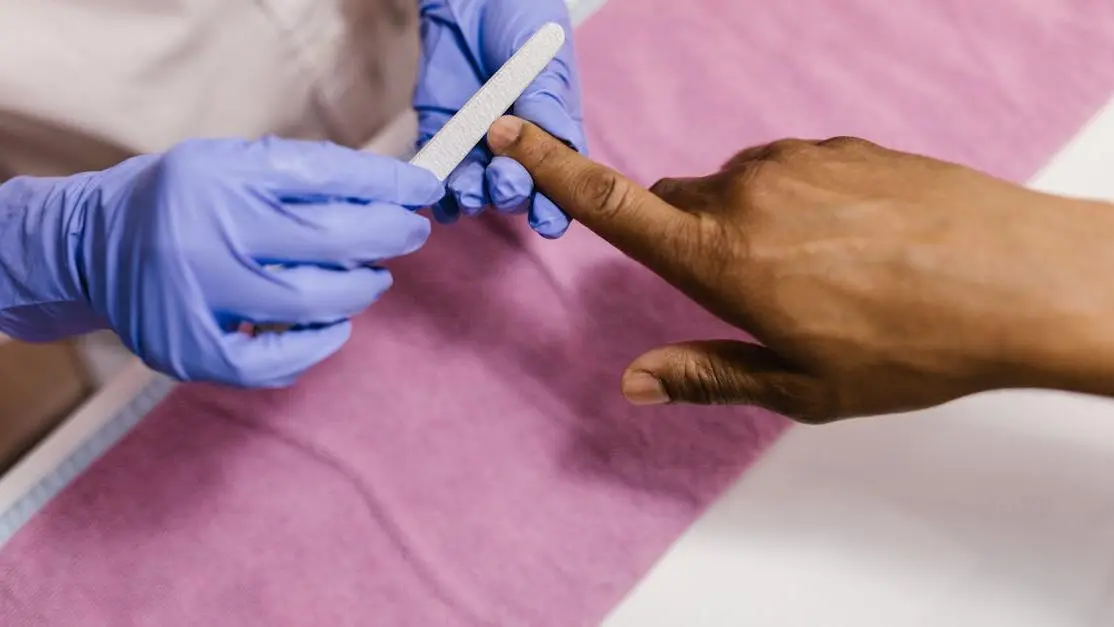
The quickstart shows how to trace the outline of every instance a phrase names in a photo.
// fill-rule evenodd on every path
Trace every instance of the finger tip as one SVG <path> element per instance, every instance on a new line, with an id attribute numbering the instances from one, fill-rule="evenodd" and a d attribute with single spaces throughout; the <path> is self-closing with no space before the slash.
<path id="1" fill-rule="evenodd" d="M 485 168 L 483 164 L 474 161 L 467 164 L 451 176 L 447 187 L 450 194 L 454 199 L 456 204 L 464 215 L 473 216 L 481 212 L 489 203 L 485 188 Z"/>
<path id="2" fill-rule="evenodd" d="M 445 192 L 445 182 L 440 179 L 435 173 L 423 167 L 415 166 L 420 172 L 421 182 L 421 186 L 423 190 L 428 196 L 434 198 L 428 202 L 435 202 L 441 198 Z"/>
<path id="3" fill-rule="evenodd" d="M 554 240 L 561 238 L 567 231 L 569 227 L 568 223 L 543 222 L 542 224 L 532 225 L 532 229 L 539 235 L 545 239 Z"/>
<path id="4" fill-rule="evenodd" d="M 474 217 L 482 213 L 486 206 L 482 199 L 478 199 L 473 196 L 461 196 L 456 199 L 460 208 L 460 215 L 468 217 Z"/>
<path id="5" fill-rule="evenodd" d="M 493 159 L 486 173 L 486 180 L 492 204 L 501 212 L 508 212 L 522 206 L 529 198 L 533 190 L 533 180 L 523 166 L 510 158 L 500 156 Z"/>
<path id="6" fill-rule="evenodd" d="M 507 115 L 498 119 L 489 129 L 487 135 L 487 141 L 488 145 L 493 152 L 497 154 L 504 154 L 518 139 L 522 132 L 524 125 L 523 119 L 513 116 Z"/>
<path id="7" fill-rule="evenodd" d="M 459 211 L 458 213 L 467 216 L 474 216 L 481 212 L 487 203 L 481 187 L 479 190 L 472 186 L 454 189 L 451 192 Z"/>
<path id="8" fill-rule="evenodd" d="M 623 396 L 631 403 L 637 406 L 655 406 L 670 403 L 670 398 L 661 380 L 649 371 L 638 369 L 628 369 L 622 377 L 621 388 Z"/>
<path id="9" fill-rule="evenodd" d="M 394 286 L 394 277 L 392 273 L 389 269 L 381 267 L 374 268 L 371 268 L 379 282 L 375 289 L 377 293 L 375 301 Z"/>
<path id="10" fill-rule="evenodd" d="M 443 201 L 446 195 L 446 188 L 439 180 L 436 186 L 429 189 L 422 202 L 414 205 L 415 208 L 419 209 L 432 207 Z"/>
<path id="11" fill-rule="evenodd" d="M 531 228 L 547 239 L 556 239 L 565 234 L 571 225 L 569 218 L 550 200 L 545 196 L 539 194 L 535 198 L 530 210 L 529 221 Z"/>
<path id="12" fill-rule="evenodd" d="M 432 226 L 429 220 L 422 217 L 421 222 L 415 222 L 414 226 L 408 236 L 404 245 L 402 254 L 406 255 L 415 252 L 424 246 L 427 242 L 432 232 Z"/>

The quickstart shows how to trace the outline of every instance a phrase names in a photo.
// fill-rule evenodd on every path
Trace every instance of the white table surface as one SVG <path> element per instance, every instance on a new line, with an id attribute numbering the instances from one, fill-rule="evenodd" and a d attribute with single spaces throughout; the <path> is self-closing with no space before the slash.
<path id="1" fill-rule="evenodd" d="M 1013 392 L 982 395 L 918 414 L 849 422 L 823 427 L 795 427 L 672 547 L 655 568 L 606 621 L 606 627 L 713 626 L 782 627 L 1114 627 L 1114 401 L 1042 392 Z M 1066 194 L 1114 199 L 1114 100 L 1032 181 L 1033 187 Z"/>

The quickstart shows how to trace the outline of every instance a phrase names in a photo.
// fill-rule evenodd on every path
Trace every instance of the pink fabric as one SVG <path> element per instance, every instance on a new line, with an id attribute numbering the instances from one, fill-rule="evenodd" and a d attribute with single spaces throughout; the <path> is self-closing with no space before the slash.
<path id="1" fill-rule="evenodd" d="M 120 445 L 34 519 L 0 554 L 0 625 L 194 625 L 577 626 L 597 623 L 708 504 L 773 441 L 784 425 L 774 417 L 743 409 L 628 409 L 617 393 L 617 376 L 629 359 L 661 342 L 730 332 L 580 228 L 559 242 L 543 242 L 502 219 L 486 219 L 439 230 L 428 249 L 398 266 L 394 292 L 360 321 L 352 344 L 293 390 L 248 394 L 195 385 L 181 388 Z M 705 172 L 745 145 L 785 135 L 854 134 L 963 161 L 1015 179 L 1030 175 L 1110 95 L 1114 86 L 1114 5 L 1106 0 L 1032 0 L 991 3 L 966 0 L 793 0 L 614 0 L 578 34 L 593 154 L 642 180 Z"/>

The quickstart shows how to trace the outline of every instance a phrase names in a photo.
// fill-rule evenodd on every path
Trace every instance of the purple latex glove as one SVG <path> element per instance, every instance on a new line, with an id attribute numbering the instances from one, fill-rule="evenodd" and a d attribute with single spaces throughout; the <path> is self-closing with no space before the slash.
<path id="1" fill-rule="evenodd" d="M 102 328 L 112 328 L 129 348 L 154 369 L 183 380 L 211 381 L 246 387 L 285 386 L 346 343 L 352 327 L 349 318 L 371 305 L 391 284 L 391 274 L 373 264 L 412 252 L 424 244 L 430 230 L 429 221 L 413 211 L 441 200 L 445 189 L 430 172 L 393 159 L 354 151 L 330 144 L 269 138 L 262 140 L 196 140 L 183 143 L 163 155 L 138 156 L 107 170 L 59 178 L 19 177 L 0 185 L 0 331 L 27 340 L 48 340 Z M 293 324 L 287 333 L 252 336 L 236 331 L 243 324 Z"/>
<path id="2" fill-rule="evenodd" d="M 568 11 L 564 0 L 420 0 L 423 57 L 413 103 L 419 115 L 419 147 L 429 140 L 466 101 L 546 22 L 555 22 L 565 27 L 568 41 L 557 57 L 514 104 L 511 113 L 533 122 L 584 153 L 585 149 L 581 104 Z M 530 226 L 545 238 L 558 238 L 569 228 L 569 219 L 547 198 L 535 192 L 532 179 L 521 165 L 505 157 L 494 157 L 483 143 L 448 177 L 448 195 L 434 207 L 434 215 L 441 223 L 454 221 L 461 214 L 474 216 L 490 206 L 503 213 L 528 213 Z"/>

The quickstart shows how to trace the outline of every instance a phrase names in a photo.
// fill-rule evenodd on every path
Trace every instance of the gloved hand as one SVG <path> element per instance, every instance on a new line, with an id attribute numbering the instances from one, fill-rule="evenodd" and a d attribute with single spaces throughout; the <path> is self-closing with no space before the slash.
<path id="1" fill-rule="evenodd" d="M 570 38 L 558 56 L 518 100 L 511 112 L 535 123 L 583 153 L 585 149 L 580 98 L 568 12 L 564 0 L 421 0 L 421 32 L 423 55 L 413 104 L 419 116 L 419 146 L 429 140 L 463 104 L 546 22 L 556 22 L 564 26 Z M 482 145 L 448 179 L 449 194 L 434 208 L 434 215 L 440 222 L 451 222 L 461 214 L 474 215 L 491 206 L 503 213 L 528 212 L 530 226 L 544 237 L 557 238 L 568 229 L 569 219 L 546 197 L 536 194 L 529 174 L 520 165 L 505 157 L 495 157 Z"/>
<path id="2" fill-rule="evenodd" d="M 352 328 L 348 319 L 373 303 L 391 284 L 391 274 L 370 265 L 417 250 L 429 236 L 429 221 L 411 211 L 435 203 L 443 196 L 443 186 L 427 171 L 389 158 L 356 152 L 332 144 L 269 139 L 259 140 L 193 140 L 160 155 L 139 156 L 105 171 L 60 178 L 16 178 L 0 186 L 0 331 L 25 339 L 43 341 L 108 327 L 114 330 L 128 347 L 153 368 L 182 380 L 203 380 L 250 387 L 282 387 L 345 344 Z M 291 332 L 253 336 L 235 331 L 241 323 L 293 323 Z"/>

